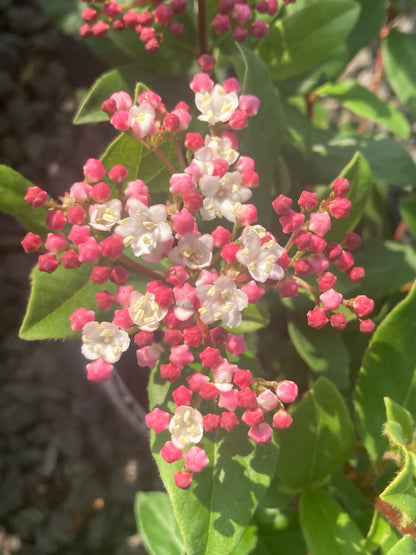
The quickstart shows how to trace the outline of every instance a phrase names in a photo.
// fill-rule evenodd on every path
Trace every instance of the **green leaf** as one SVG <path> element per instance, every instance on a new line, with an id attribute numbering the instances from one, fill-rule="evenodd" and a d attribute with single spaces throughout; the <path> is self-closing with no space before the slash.
<path id="1" fill-rule="evenodd" d="M 156 192 L 167 192 L 169 189 L 169 180 L 171 176 L 171 173 L 155 153 L 147 149 L 144 148 L 140 166 L 140 177 L 146 184 L 149 188 L 150 195 Z M 169 140 L 165 139 L 160 147 L 162 151 L 173 165 L 177 167 L 177 161 L 176 152 L 173 144 Z"/>
<path id="2" fill-rule="evenodd" d="M 192 485 L 186 492 L 175 485 L 173 478 L 175 472 L 183 468 L 183 461 L 171 464 L 166 463 L 159 454 L 161 448 L 170 435 L 162 433 L 157 436 L 152 433 L 152 451 L 165 486 L 171 500 L 174 512 L 184 539 L 186 551 L 189 555 L 227 555 L 237 546 L 245 531 L 259 502 L 269 487 L 274 471 L 279 449 L 275 442 L 263 445 L 255 445 L 247 436 L 247 428 L 241 424 L 229 434 L 221 429 L 214 434 L 207 434 L 203 439 L 203 445 L 210 462 L 201 473 L 195 473 Z M 172 385 L 162 380 L 157 368 L 152 371 L 149 387 L 150 408 L 158 407 L 173 413 L 172 392 L 180 383 Z M 203 413 L 210 411 L 200 408 Z"/>
<path id="3" fill-rule="evenodd" d="M 143 157 L 145 155 L 144 148 L 141 142 L 133 138 L 126 134 L 120 134 L 108 147 L 100 159 L 108 172 L 111 167 L 118 164 L 123 164 L 128 170 L 128 180 L 134 180 L 139 176 L 139 172 Z M 107 178 L 103 179 L 113 190 L 114 195 L 117 195 L 116 185 Z M 162 166 L 162 164 L 159 160 L 159 165 Z"/>
<path id="4" fill-rule="evenodd" d="M 265 327 L 269 324 L 270 320 L 270 315 L 265 305 L 257 304 L 258 305 L 249 304 L 247 308 L 243 310 L 243 318 L 241 324 L 235 328 L 231 328 L 224 326 L 227 330 L 231 333 L 243 334 L 256 331 Z"/>
<path id="5" fill-rule="evenodd" d="M 371 552 L 375 551 L 379 545 L 380 546 L 382 555 L 386 555 L 391 548 L 398 542 L 401 536 L 397 529 L 386 520 L 378 511 L 374 511 L 373 519 L 367 536 L 366 545 L 367 549 Z"/>
<path id="6" fill-rule="evenodd" d="M 0 210 L 14 217 L 29 231 L 39 234 L 43 234 L 49 231 L 45 223 L 47 209 L 43 207 L 34 209 L 24 198 L 29 187 L 33 186 L 33 184 L 16 171 L 9 167 L 0 164 Z"/>
<path id="7" fill-rule="evenodd" d="M 341 171 L 340 176 L 349 180 L 351 188 L 349 192 L 346 196 L 351 202 L 351 210 L 348 218 L 332 219 L 332 225 L 331 229 L 327 235 L 327 242 L 334 241 L 341 242 L 348 233 L 356 228 L 364 212 L 372 185 L 372 178 L 370 169 L 367 162 L 360 152 L 356 152 L 351 160 L 345 168 Z"/>
<path id="8" fill-rule="evenodd" d="M 409 533 L 401 538 L 388 552 L 387 555 L 416 555 L 416 542 Z"/>
<path id="9" fill-rule="evenodd" d="M 400 428 L 400 439 L 397 437 L 394 438 L 396 442 L 400 442 L 405 445 L 413 442 L 413 437 L 415 429 L 413 418 L 409 411 L 399 405 L 386 396 L 384 400 L 386 408 L 387 421 L 390 423 L 396 423 Z"/>
<path id="10" fill-rule="evenodd" d="M 298 75 L 319 62 L 329 57 L 336 46 L 342 43 L 357 21 L 360 10 L 356 3 L 348 0 L 340 0 L 336 2 L 326 0 L 308 5 L 303 9 L 284 19 L 277 20 L 261 43 L 259 49 L 260 55 L 269 67 L 273 78 L 280 81 Z"/>
<path id="11" fill-rule="evenodd" d="M 374 94 L 354 81 L 346 79 L 336 83 L 328 83 L 315 92 L 320 96 L 329 96 L 336 99 L 342 106 L 350 110 L 359 116 L 369 119 L 385 127 L 389 130 L 403 138 L 408 138 L 410 132 L 410 128 L 406 119 L 398 110 L 388 103 L 381 100 Z"/>
<path id="12" fill-rule="evenodd" d="M 299 355 L 306 363 L 313 373 L 323 374 L 335 384 L 342 389 L 348 387 L 349 383 L 349 374 L 350 358 L 340 333 L 330 327 L 319 330 L 314 329 L 308 326 L 304 315 L 296 317 L 293 313 L 289 315 L 288 330 L 289 336 L 295 348 Z"/>
<path id="13" fill-rule="evenodd" d="M 253 196 L 251 201 L 256 205 L 258 212 L 258 220 L 262 225 L 269 226 L 271 220 L 272 210 L 271 203 L 273 191 L 273 178 L 278 161 L 281 139 L 283 131 L 283 116 L 279 98 L 273 84 L 267 67 L 259 57 L 244 47 L 238 44 L 238 54 L 233 57 L 235 67 L 242 86 L 242 93 L 256 95 L 260 100 L 260 108 L 258 114 L 250 119 L 248 128 L 240 132 L 238 137 L 241 144 L 240 149 L 244 154 L 252 157 L 256 163 L 256 170 L 259 174 L 260 180 L 260 185 L 257 189 L 253 189 Z"/>
<path id="14" fill-rule="evenodd" d="M 127 92 L 132 96 L 135 84 L 137 80 L 136 77 L 137 68 L 133 65 L 129 65 L 107 71 L 97 78 L 85 96 L 72 122 L 77 125 L 82 124 L 108 121 L 108 115 L 102 111 L 101 106 L 103 102 L 116 92 L 123 91 Z"/>
<path id="15" fill-rule="evenodd" d="M 416 374 L 415 370 L 416 352 L 416 343 L 414 339 L 416 331 L 416 320 L 414 316 L 416 309 L 416 285 L 414 285 L 407 298 L 397 305 L 383 321 L 376 331 L 365 354 L 357 383 L 355 404 L 358 423 L 364 443 L 372 459 L 376 460 L 381 459 L 387 448 L 387 440 L 382 434 L 382 428 L 385 420 L 384 397 L 388 397 L 411 412 L 412 416 L 416 418 Z"/>
<path id="16" fill-rule="evenodd" d="M 399 205 L 400 214 L 407 225 L 412 234 L 416 236 L 416 193 L 413 192 L 412 194 L 400 198 Z"/>
<path id="17" fill-rule="evenodd" d="M 413 34 L 403 34 L 396 30 L 392 30 L 382 42 L 382 50 L 385 70 L 389 82 L 397 96 L 410 114 L 416 115 L 416 36 Z"/>
<path id="18" fill-rule="evenodd" d="M 355 440 L 354 428 L 349 415 L 346 405 L 336 387 L 326 378 L 320 377 L 307 397 L 296 407 L 292 414 L 293 422 L 290 428 L 279 433 L 279 440 L 281 452 L 277 466 L 277 474 L 284 484 L 294 489 L 298 490 L 321 482 L 335 470 L 340 465 L 347 460 L 353 448 Z"/>
<path id="19" fill-rule="evenodd" d="M 56 271 L 50 274 L 44 273 L 35 268 L 32 273 L 32 285 L 31 294 L 26 314 L 19 333 L 20 338 L 27 340 L 62 339 L 80 335 L 71 329 L 70 316 L 74 310 L 81 307 L 92 309 L 96 309 L 95 294 L 103 289 L 100 285 L 93 282 L 89 279 L 93 264 L 84 264 L 77 269 L 66 269 L 62 266 L 58 267 Z M 109 288 L 115 292 L 115 287 L 112 283 Z"/>
<path id="20" fill-rule="evenodd" d="M 306 551 L 306 547 L 300 527 L 298 511 L 294 509 L 288 509 L 284 511 L 275 508 L 255 512 L 255 521 L 258 531 L 258 539 L 256 548 L 252 551 L 252 555 L 269 555 L 282 554 L 286 553 L 292 555 L 305 555 Z M 276 499 L 273 504 L 276 506 Z"/>
<path id="21" fill-rule="evenodd" d="M 327 553 L 333 555 L 364 555 L 369 552 L 364 550 L 365 540 L 357 527 L 350 517 L 333 498 L 327 491 L 320 489 L 318 490 L 308 490 L 302 493 L 300 501 L 300 520 L 310 555 L 320 555 Z"/>
<path id="22" fill-rule="evenodd" d="M 181 534 L 173 513 L 171 503 L 166 493 L 160 492 L 139 492 L 136 496 L 134 509 L 139 532 L 147 549 L 151 555 L 180 555 L 185 554 L 185 550 Z"/>
<path id="23" fill-rule="evenodd" d="M 253 525 L 248 526 L 238 544 L 232 551 L 230 555 L 245 555 L 252 554 L 255 547 L 257 543 L 257 528 Z"/>

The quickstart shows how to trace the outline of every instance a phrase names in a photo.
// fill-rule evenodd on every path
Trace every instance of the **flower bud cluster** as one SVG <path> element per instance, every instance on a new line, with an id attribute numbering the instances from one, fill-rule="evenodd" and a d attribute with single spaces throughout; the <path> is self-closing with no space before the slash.
<path id="1" fill-rule="evenodd" d="M 169 2 L 149 0 L 140 0 L 119 4 L 113 0 L 83 0 L 94 7 L 89 6 L 83 10 L 82 17 L 85 22 L 80 29 L 80 34 L 83 38 L 98 37 L 105 37 L 111 29 L 119 32 L 127 30 L 136 33 L 148 52 L 158 52 L 167 30 L 175 37 L 181 37 L 184 32 L 184 25 L 175 19 L 187 9 L 187 0 L 170 0 Z"/>
<path id="2" fill-rule="evenodd" d="M 299 287 L 313 290 L 306 277 L 315 275 L 320 289 L 315 294 L 316 306 L 308 315 L 309 324 L 320 328 L 324 315 L 336 327 L 341 328 L 341 304 L 359 318 L 364 331 L 369 331 L 370 300 L 362 295 L 346 301 L 334 290 L 335 278 L 327 271 L 330 262 L 356 282 L 363 272 L 355 267 L 350 250 L 358 246 L 359 237 L 350 233 L 341 245 L 326 242 L 324 236 L 329 230 L 332 218 L 346 217 L 349 209 L 348 181 L 336 180 L 329 198 L 319 203 L 315 193 L 304 191 L 299 200 L 300 212 L 291 209 L 291 199 L 280 195 L 273 203 L 284 232 L 291 234 L 287 245 L 283 247 L 269 231 L 257 223 L 257 208 L 248 202 L 259 183 L 254 160 L 238 153 L 238 140 L 233 131 L 246 126 L 248 118 L 256 114 L 260 102 L 253 95 L 240 95 L 240 83 L 232 77 L 219 86 L 203 71 L 191 81 L 200 120 L 207 123 L 210 132 L 204 137 L 197 133 L 186 133 L 190 118 L 189 109 L 181 102 L 171 113 L 185 124 L 171 127 L 165 123 L 167 114 L 159 96 L 150 90 L 143 93 L 135 106 L 126 92 L 115 93 L 103 105 L 113 124 L 116 113 L 128 123 L 124 131 L 160 156 L 171 173 L 166 203 L 153 203 L 148 187 L 122 164 L 106 169 L 101 161 L 89 158 L 84 166 L 84 181 L 74 183 L 58 204 L 38 187 L 30 187 L 25 199 L 34 207 L 47 206 L 46 224 L 51 231 L 45 239 L 30 232 L 22 242 L 26 252 L 40 251 L 39 270 L 52 273 L 60 264 L 68 269 L 92 262 L 91 280 L 100 287 L 93 305 L 78 308 L 71 316 L 71 327 L 82 336 L 82 351 L 87 360 L 87 378 L 94 381 L 108 380 L 121 356 L 134 342 L 138 366 L 154 368 L 157 364 L 160 378 L 172 384 L 172 401 L 176 407 L 171 413 L 158 407 L 147 415 L 147 425 L 157 433 L 166 433 L 166 441 L 160 455 L 169 463 L 184 459 L 184 468 L 175 474 L 176 484 L 183 489 L 189 487 L 194 473 L 202 471 L 209 461 L 201 443 L 205 435 L 231 432 L 237 426 L 245 426 L 249 438 L 259 445 L 271 441 L 273 428 L 287 428 L 293 421 L 285 406 L 297 399 L 297 385 L 290 381 L 266 381 L 234 362 L 247 348 L 243 335 L 231 331 L 241 324 L 244 311 L 250 304 L 256 304 L 267 290 L 277 286 L 282 296 L 296 295 Z M 159 148 L 163 140 L 183 143 L 176 167 Z M 149 279 L 144 291 L 135 290 L 134 275 Z M 205 222 L 222 221 L 209 233 L 204 230 Z M 199 62 L 207 69 L 212 64 L 208 56 Z M 98 320 L 97 309 L 107 315 L 104 321 Z"/>

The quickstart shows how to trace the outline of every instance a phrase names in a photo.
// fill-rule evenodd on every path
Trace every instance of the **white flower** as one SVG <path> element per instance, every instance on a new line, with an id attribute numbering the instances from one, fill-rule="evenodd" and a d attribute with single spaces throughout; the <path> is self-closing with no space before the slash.
<path id="1" fill-rule="evenodd" d="M 124 244 L 131 247 L 135 256 L 141 257 L 148 262 L 155 262 L 159 261 L 166 255 L 166 251 L 172 240 L 172 231 L 170 226 L 167 222 L 167 215 L 166 206 L 161 204 L 148 207 L 137 199 L 131 198 L 128 204 L 129 217 L 119 222 L 120 225 L 116 228 L 115 232 L 122 237 L 124 237 Z"/>
<path id="2" fill-rule="evenodd" d="M 234 282 L 230 277 L 222 275 L 214 281 L 213 285 L 201 285 L 196 287 L 196 293 L 198 297 L 203 303 L 201 308 L 199 308 L 201 319 L 204 323 L 209 324 L 221 319 L 226 325 L 232 328 L 239 326 L 242 319 L 241 311 L 248 306 L 248 298 L 246 294 L 237 288 Z"/>
<path id="3" fill-rule="evenodd" d="M 142 330 L 147 331 L 155 331 L 159 326 L 159 322 L 164 318 L 168 311 L 166 308 L 162 308 L 155 300 L 155 295 L 151 293 L 147 293 L 143 296 L 139 291 L 134 291 L 130 298 L 129 314 L 134 323 Z"/>
<path id="4" fill-rule="evenodd" d="M 213 154 L 213 159 L 221 158 L 225 159 L 229 165 L 233 164 L 238 158 L 239 152 L 235 150 L 232 146 L 232 142 L 230 138 L 226 136 L 219 137 L 207 135 L 205 139 L 205 146 L 210 148 Z"/>
<path id="5" fill-rule="evenodd" d="M 169 425 L 169 429 L 173 443 L 177 448 L 182 449 L 190 443 L 199 443 L 203 435 L 203 419 L 202 415 L 198 410 L 186 405 L 182 405 L 176 409 Z"/>
<path id="6" fill-rule="evenodd" d="M 109 230 L 119 221 L 121 213 L 122 207 L 121 201 L 117 199 L 112 199 L 101 204 L 96 204 L 89 207 L 90 222 L 90 226 L 95 229 L 104 231 Z"/>
<path id="7" fill-rule="evenodd" d="M 203 207 L 200 211 L 201 215 L 204 220 L 211 220 L 216 217 L 220 218 L 223 217 L 234 223 L 241 208 L 242 203 L 250 199 L 252 195 L 252 191 L 248 187 L 241 185 L 241 173 L 236 171 L 234 172 L 228 172 L 221 178 L 217 176 L 203 176 L 198 183 L 201 191 L 204 196 Z"/>
<path id="8" fill-rule="evenodd" d="M 104 322 L 100 323 L 96 321 L 91 321 L 84 326 L 82 332 L 82 339 L 83 341 L 82 352 L 85 357 L 90 360 L 95 360 L 101 357 L 105 361 L 111 364 L 117 362 L 120 358 L 122 353 L 128 349 L 130 343 L 130 339 L 128 333 L 117 326 L 109 322 Z"/>
<path id="9" fill-rule="evenodd" d="M 237 259 L 242 265 L 246 266 L 253 279 L 259 282 L 264 283 L 267 279 L 280 280 L 284 278 L 284 270 L 275 262 L 284 252 L 284 248 L 277 244 L 271 237 L 262 243 L 262 239 L 264 240 L 267 236 L 266 230 L 260 226 L 248 227 L 242 235 L 240 239 L 242 247 L 236 254 Z"/>
<path id="10" fill-rule="evenodd" d="M 210 234 L 203 235 L 199 238 L 192 234 L 185 234 L 179 241 L 177 246 L 169 252 L 168 257 L 174 264 L 183 264 L 192 269 L 204 268 L 210 265 L 212 257 L 213 239 Z"/>
<path id="11" fill-rule="evenodd" d="M 154 107 L 147 103 L 143 103 L 138 106 L 131 107 L 129 111 L 128 123 L 139 139 L 141 139 L 148 135 L 152 135 L 156 133 L 156 126 L 155 122 L 156 120 Z"/>
<path id="12" fill-rule="evenodd" d="M 202 115 L 198 116 L 201 121 L 205 121 L 212 125 L 218 122 L 227 122 L 230 118 L 233 112 L 238 108 L 239 102 L 238 96 L 234 91 L 227 94 L 222 86 L 217 84 L 213 88 L 210 92 L 197 92 L 195 95 L 195 104 Z"/>
<path id="13" fill-rule="evenodd" d="M 227 392 L 233 389 L 232 379 L 235 371 L 238 367 L 234 364 L 230 364 L 226 358 L 223 358 L 222 362 L 213 369 L 214 378 L 215 380 L 215 385 L 218 391 L 223 392 Z"/>

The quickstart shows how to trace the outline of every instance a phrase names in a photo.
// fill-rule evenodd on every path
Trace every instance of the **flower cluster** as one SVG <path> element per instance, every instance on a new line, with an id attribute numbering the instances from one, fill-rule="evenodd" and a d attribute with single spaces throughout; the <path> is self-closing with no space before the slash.
<path id="1" fill-rule="evenodd" d="M 292 209 L 292 200 L 280 194 L 272 203 L 284 232 L 291 235 L 285 246 L 280 245 L 272 233 L 257 223 L 257 208 L 248 202 L 260 181 L 252 158 L 240 155 L 238 141 L 233 131 L 243 128 L 260 107 L 257 97 L 240 94 L 240 84 L 234 77 L 216 85 L 206 72 L 196 74 L 191 83 L 200 120 L 208 125 L 209 134 L 185 133 L 191 118 L 189 107 L 181 103 L 168 113 L 157 93 L 146 91 L 134 103 L 126 92 L 117 92 L 102 104 L 113 125 L 158 154 L 171 172 L 168 201 L 153 205 L 150 191 L 141 179 L 129 179 L 129 170 L 122 163 L 106 169 L 100 160 L 89 159 L 84 166 L 84 181 L 74 183 L 58 204 L 38 187 L 30 187 L 25 198 L 33 207 L 48 206 L 46 223 L 51 231 L 45 240 L 30 232 L 21 243 L 27 252 L 41 251 L 38 266 L 44 272 L 54 272 L 59 265 L 69 269 L 93 262 L 90 280 L 103 287 L 96 295 L 96 306 L 111 317 L 98 322 L 95 309 L 80 307 L 71 315 L 71 327 L 82 335 L 82 353 L 90 361 L 87 365 L 88 380 L 109 380 L 114 365 L 133 342 L 137 347 L 137 364 L 142 367 L 158 368 L 161 378 L 174 385 L 172 396 L 176 408 L 170 413 L 158 407 L 147 415 L 147 425 L 156 432 L 168 434 L 160 455 L 169 463 L 184 459 L 184 468 L 174 475 L 178 487 L 189 488 L 194 474 L 209 463 L 201 442 L 204 436 L 220 429 L 230 433 L 237 425 L 246 425 L 248 436 L 259 445 L 271 440 L 273 428 L 288 428 L 292 420 L 285 406 L 296 399 L 298 391 L 294 381 L 267 381 L 236 365 L 235 358 L 248 350 L 243 335 L 231 331 L 241 324 L 247 305 L 257 303 L 268 289 L 277 288 L 282 297 L 295 296 L 302 287 L 314 295 L 316 307 L 307 314 L 309 325 L 318 328 L 330 321 L 332 327 L 343 328 L 348 320 L 345 313 L 360 321 L 361 331 L 370 332 L 375 325 L 365 317 L 372 311 L 372 301 L 363 295 L 347 300 L 334 289 L 337 277 L 329 271 L 330 264 L 356 282 L 364 276 L 364 269 L 355 266 L 350 251 L 359 244 L 359 237 L 351 232 L 340 245 L 324 240 L 332 220 L 349 215 L 348 180 L 337 179 L 328 198 L 319 203 L 315 192 L 304 191 L 298 200 L 299 211 Z M 181 138 L 183 149 L 177 149 L 179 168 L 159 148 L 164 140 L 178 145 Z M 138 274 L 150 278 L 144 291 L 137 291 L 131 278 Z M 224 223 L 205 233 L 203 225 L 218 220 Z"/>
<path id="2" fill-rule="evenodd" d="M 149 0 L 136 0 L 136 2 L 127 2 L 122 5 L 113 0 L 82 0 L 94 6 L 89 6 L 83 10 L 82 17 L 85 22 L 80 29 L 80 34 L 83 38 L 98 37 L 105 37 L 111 29 L 120 32 L 128 29 L 137 34 L 147 50 L 154 53 L 159 50 L 167 29 L 175 37 L 181 37 L 184 32 L 184 24 L 175 19 L 187 9 L 187 0 L 172 0 L 168 2 Z"/>

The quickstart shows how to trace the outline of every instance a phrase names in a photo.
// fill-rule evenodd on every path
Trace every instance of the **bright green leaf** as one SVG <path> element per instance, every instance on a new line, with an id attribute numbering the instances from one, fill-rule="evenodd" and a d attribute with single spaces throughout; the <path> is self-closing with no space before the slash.
<path id="1" fill-rule="evenodd" d="M 94 123 L 104 121 L 108 121 L 108 115 L 102 111 L 101 106 L 104 100 L 108 99 L 112 94 L 120 91 L 124 91 L 132 95 L 135 83 L 137 81 L 136 74 L 138 69 L 131 65 L 125 66 L 107 71 L 97 78 L 85 96 L 73 120 L 73 124 L 79 124 Z"/>
<path id="2" fill-rule="evenodd" d="M 326 0 L 308 5 L 303 9 L 284 19 L 277 20 L 260 44 L 259 51 L 260 55 L 269 67 L 273 78 L 280 81 L 298 75 L 319 62 L 329 57 L 336 46 L 342 43 L 357 21 L 360 11 L 359 7 L 356 3 L 349 0 L 340 0 L 336 2 Z"/>
<path id="3" fill-rule="evenodd" d="M 416 542 L 410 534 L 407 534 L 400 539 L 388 552 L 387 555 L 416 555 Z"/>
<path id="4" fill-rule="evenodd" d="M 347 460 L 354 446 L 355 438 L 354 428 L 344 401 L 337 389 L 327 378 L 320 377 L 308 395 L 295 409 L 292 414 L 293 422 L 290 428 L 279 433 L 279 440 L 281 452 L 277 467 L 277 475 L 284 484 L 294 489 L 301 489 L 316 483 L 320 483 L 340 465 Z"/>
<path id="5" fill-rule="evenodd" d="M 203 445 L 210 462 L 201 473 L 195 474 L 191 488 L 185 492 L 176 486 L 173 479 L 174 473 L 183 467 L 183 461 L 171 464 L 166 463 L 159 454 L 161 448 L 170 435 L 162 433 L 157 436 L 152 434 L 152 450 L 162 478 L 172 503 L 173 509 L 184 539 L 186 551 L 189 555 L 227 555 L 237 546 L 245 531 L 260 500 L 266 492 L 274 473 L 279 448 L 275 442 L 263 445 L 255 445 L 247 436 L 247 428 L 241 424 L 230 434 L 221 429 L 214 434 L 207 434 L 203 439 Z M 157 406 L 170 412 L 175 409 L 172 400 L 172 392 L 180 383 L 172 385 L 161 379 L 157 368 L 152 371 L 149 387 L 150 408 Z M 188 373 L 193 371 L 190 367 Z"/>
<path id="6" fill-rule="evenodd" d="M 108 172 L 114 165 L 122 164 L 128 169 L 128 180 L 131 181 L 135 179 L 139 176 L 139 171 L 145 152 L 142 143 L 126 134 L 121 134 L 108 146 L 101 158 L 101 160 Z M 107 178 L 103 179 L 113 190 L 114 195 L 117 196 L 115 184 Z M 158 166 L 162 166 L 161 161 Z"/>
<path id="7" fill-rule="evenodd" d="M 135 502 L 135 514 L 139 532 L 148 551 L 152 555 L 180 555 L 185 554 L 185 550 L 181 534 L 173 513 L 171 503 L 166 493 L 160 492 L 140 492 L 136 495 Z"/>
<path id="8" fill-rule="evenodd" d="M 33 186 L 33 184 L 16 171 L 9 167 L 0 164 L 0 210 L 14 217 L 29 231 L 39 234 L 43 234 L 49 231 L 45 223 L 47 209 L 42 207 L 34 209 L 24 198 L 29 187 Z"/>
<path id="9" fill-rule="evenodd" d="M 356 413 L 359 426 L 364 443 L 372 459 L 380 460 L 387 448 L 387 440 L 382 434 L 382 428 L 385 420 L 384 397 L 388 397 L 411 412 L 412 416 L 416 418 L 416 374 L 415 370 L 416 352 L 416 343 L 415 339 L 416 329 L 416 285 L 406 298 L 392 310 L 390 314 L 385 318 L 376 331 L 365 354 L 360 372 L 356 390 Z"/>
<path id="10" fill-rule="evenodd" d="M 382 49 L 385 71 L 390 84 L 400 100 L 405 106 L 409 113 L 416 116 L 416 36 L 413 34 L 403 34 L 396 30 L 392 30 L 382 42 Z"/>
<path id="11" fill-rule="evenodd" d="M 352 80 L 346 79 L 336 83 L 328 83 L 315 92 L 320 96 L 329 96 L 336 99 L 342 106 L 350 110 L 359 116 L 369 119 L 385 127 L 403 138 L 408 138 L 410 131 L 410 127 L 405 117 L 395 108 L 390 104 L 383 101 L 370 91 Z"/>
<path id="12" fill-rule="evenodd" d="M 413 435 L 415 430 L 414 422 L 411 413 L 403 407 L 396 403 L 386 396 L 384 400 L 386 408 L 387 421 L 396 423 L 400 426 L 401 432 L 401 441 L 404 445 L 412 443 L 413 439 Z M 398 438 L 395 438 L 396 442 L 399 441 Z"/>
<path id="13" fill-rule="evenodd" d="M 310 555 L 321 555 L 325 553 L 333 555 L 366 555 L 364 548 L 365 540 L 357 527 L 350 517 L 326 490 L 308 490 L 301 495 L 300 506 L 300 520 Z"/>

